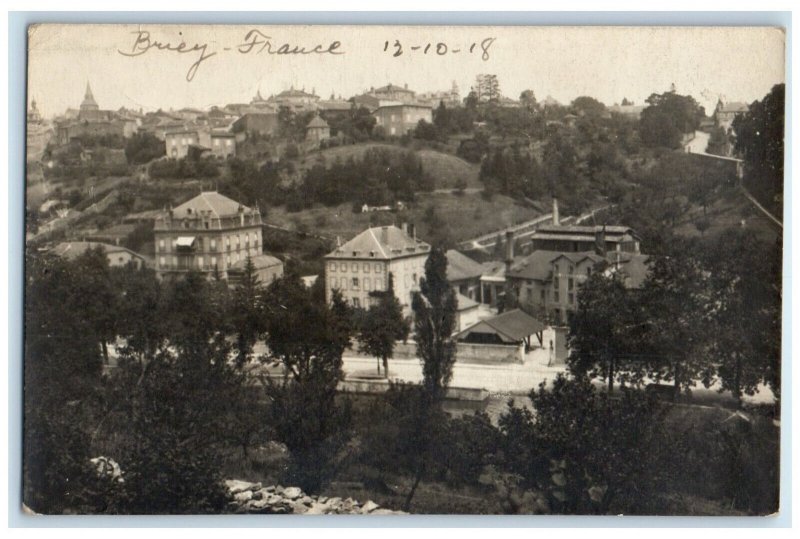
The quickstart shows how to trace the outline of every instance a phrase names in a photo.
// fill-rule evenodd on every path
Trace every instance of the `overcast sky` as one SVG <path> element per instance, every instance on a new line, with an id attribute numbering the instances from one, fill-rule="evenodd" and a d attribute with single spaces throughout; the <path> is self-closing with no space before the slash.
<path id="1" fill-rule="evenodd" d="M 407 83 L 416 92 L 447 90 L 455 80 L 464 98 L 478 73 L 496 73 L 503 95 L 517 98 L 523 89 L 532 89 L 539 100 L 549 95 L 566 104 L 579 95 L 590 95 L 611 106 L 626 97 L 639 105 L 653 92 L 664 92 L 674 83 L 679 93 L 692 95 L 710 111 L 721 94 L 729 101 L 751 101 L 762 98 L 774 84 L 784 82 L 784 33 L 770 28 L 651 28 L 549 27 L 269 26 L 51 25 L 31 28 L 29 43 L 29 102 L 32 97 L 47 118 L 79 106 L 88 80 L 101 109 L 125 107 L 148 110 L 248 103 L 259 89 L 264 97 L 295 86 L 328 98 L 332 92 L 347 98 L 373 86 Z M 333 41 L 341 42 L 334 54 L 278 55 L 259 51 L 261 44 L 246 53 L 240 52 L 247 33 L 254 28 L 269 37 L 274 51 L 283 44 L 327 50 Z M 185 44 L 183 53 L 152 48 L 137 56 L 123 56 L 142 51 L 147 43 L 139 32 L 149 32 L 150 44 Z M 186 80 L 191 67 L 203 54 L 194 46 L 205 47 L 206 58 L 200 62 L 191 81 Z M 481 44 L 486 38 L 494 38 L 484 59 Z M 395 39 L 403 46 L 402 55 L 395 57 Z M 134 42 L 141 36 L 140 46 L 134 51 Z"/>

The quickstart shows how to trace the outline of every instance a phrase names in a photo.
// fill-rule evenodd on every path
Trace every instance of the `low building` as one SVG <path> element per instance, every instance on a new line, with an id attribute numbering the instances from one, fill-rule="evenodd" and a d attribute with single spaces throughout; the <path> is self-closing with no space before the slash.
<path id="1" fill-rule="evenodd" d="M 210 277 L 216 274 L 226 280 L 228 276 L 228 270 L 248 257 L 254 258 L 262 254 L 262 221 L 259 209 L 247 207 L 214 191 L 204 192 L 175 208 L 165 212 L 155 220 L 154 229 L 156 271 L 160 278 L 176 277 L 191 271 L 198 271 Z"/>
<path id="2" fill-rule="evenodd" d="M 381 127 L 387 136 L 402 136 L 416 128 L 421 119 L 432 124 L 432 106 L 424 104 L 413 104 L 397 103 L 399 104 L 381 105 L 372 113 L 376 120 L 376 127 Z"/>
<path id="3" fill-rule="evenodd" d="M 282 261 L 275 257 L 264 254 L 254 256 L 250 257 L 255 273 L 257 279 L 259 284 L 266 286 L 283 276 L 284 272 L 284 265 Z M 244 274 L 247 263 L 247 257 L 233 264 L 227 271 L 229 285 L 234 286 L 239 284 Z"/>
<path id="4" fill-rule="evenodd" d="M 145 267 L 146 263 L 145 258 L 141 255 L 121 246 L 97 242 L 81 241 L 72 241 L 58 244 L 52 251 L 52 253 L 65 259 L 72 260 L 79 257 L 91 249 L 102 249 L 108 260 L 109 266 L 114 267 L 123 267 L 128 265 L 132 265 L 138 269 Z"/>
<path id="5" fill-rule="evenodd" d="M 181 159 L 194 154 L 198 155 L 208 153 L 222 159 L 235 156 L 236 152 L 236 142 L 234 133 L 222 131 L 213 131 L 205 129 L 194 129 L 169 132 L 165 133 L 166 156 L 176 159 Z"/>
<path id="6" fill-rule="evenodd" d="M 592 226 L 565 225 L 541 225 L 531 237 L 531 246 L 533 251 L 537 250 L 571 252 L 584 252 L 599 249 L 607 252 L 616 251 L 635 253 L 639 253 L 640 247 L 640 238 L 631 227 L 623 226 L 601 225 Z"/>
<path id="7" fill-rule="evenodd" d="M 504 345 L 524 347 L 524 349 L 529 349 L 536 345 L 531 338 L 535 337 L 541 347 L 545 324 L 520 309 L 514 309 L 480 321 L 457 334 L 456 339 L 461 343 L 465 343 L 489 345 Z"/>
<path id="8" fill-rule="evenodd" d="M 457 306 L 456 331 L 461 331 L 477 323 L 480 319 L 480 304 L 472 299 L 463 295 L 464 294 L 456 293 Z"/>
<path id="9" fill-rule="evenodd" d="M 388 289 L 389 275 L 393 278 L 395 295 L 402 306 L 405 314 L 410 314 L 412 295 L 418 288 L 419 280 L 424 274 L 424 266 L 431 249 L 430 245 L 416 238 L 413 230 L 402 229 L 392 225 L 367 229 L 336 249 L 325 257 L 325 281 L 326 299 L 331 302 L 333 291 L 338 290 L 349 303 L 356 307 L 368 307 L 378 300 L 372 292 L 382 292 Z"/>
<path id="10" fill-rule="evenodd" d="M 236 145 L 235 134 L 230 132 L 217 132 L 213 131 L 209 133 L 209 146 L 211 154 L 220 159 L 226 159 L 236 155 Z M 203 140 L 202 135 L 200 140 Z"/>
<path id="11" fill-rule="evenodd" d="M 318 144 L 322 141 L 330 138 L 330 128 L 327 122 L 323 118 L 318 115 L 314 116 L 305 129 L 306 133 L 306 141 Z"/>

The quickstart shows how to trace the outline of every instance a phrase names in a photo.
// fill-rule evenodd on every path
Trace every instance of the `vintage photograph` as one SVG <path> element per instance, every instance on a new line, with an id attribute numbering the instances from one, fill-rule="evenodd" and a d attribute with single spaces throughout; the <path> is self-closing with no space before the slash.
<path id="1" fill-rule="evenodd" d="M 109 24 L 41 24 L 28 27 L 25 197 L 23 510 L 40 515 L 260 514 L 266 515 L 622 515 L 763 516 L 779 514 L 785 86 L 785 31 L 774 27 L 325 26 Z"/>

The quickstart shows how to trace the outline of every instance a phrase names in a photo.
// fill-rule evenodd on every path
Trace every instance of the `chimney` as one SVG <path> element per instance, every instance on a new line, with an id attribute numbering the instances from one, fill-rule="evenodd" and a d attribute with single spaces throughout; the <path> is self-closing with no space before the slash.
<path id="1" fill-rule="evenodd" d="M 510 269 L 514 259 L 514 231 L 508 230 L 505 235 L 506 247 L 506 258 L 505 262 L 506 268 L 507 273 Z"/>
<path id="2" fill-rule="evenodd" d="M 382 227 L 381 228 L 381 240 L 380 240 L 384 245 L 388 245 L 389 241 L 388 240 L 388 226 L 384 226 Z"/>
<path id="3" fill-rule="evenodd" d="M 408 223 L 407 228 L 408 226 L 408 233 L 415 241 L 416 239 L 416 228 L 414 224 L 415 223 Z"/>
<path id="4" fill-rule="evenodd" d="M 558 203 L 557 199 L 554 195 L 552 202 L 552 219 L 553 225 L 558 226 L 560 225 Z"/>
<path id="5" fill-rule="evenodd" d="M 338 235 L 336 237 L 336 246 L 337 248 L 341 247 L 341 237 L 342 236 Z"/>
<path id="6" fill-rule="evenodd" d="M 402 222 L 400 227 L 403 233 L 407 235 L 409 234 L 408 227 L 408 223 L 406 222 Z"/>
<path id="7" fill-rule="evenodd" d="M 605 258 L 606 254 L 605 225 L 603 225 L 602 228 L 596 228 L 595 233 L 595 253 Z"/>
<path id="8" fill-rule="evenodd" d="M 240 226 L 244 226 L 244 210 L 242 206 L 241 205 L 238 207 L 238 211 L 240 219 Z"/>

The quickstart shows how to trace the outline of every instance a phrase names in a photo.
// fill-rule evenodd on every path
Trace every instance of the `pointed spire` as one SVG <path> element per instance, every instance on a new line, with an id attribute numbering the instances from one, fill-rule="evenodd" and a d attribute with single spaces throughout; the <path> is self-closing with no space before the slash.
<path id="1" fill-rule="evenodd" d="M 87 82 L 85 94 L 85 100 L 94 100 L 89 81 L 87 79 Z"/>

